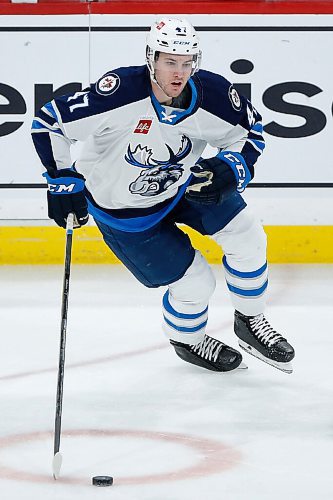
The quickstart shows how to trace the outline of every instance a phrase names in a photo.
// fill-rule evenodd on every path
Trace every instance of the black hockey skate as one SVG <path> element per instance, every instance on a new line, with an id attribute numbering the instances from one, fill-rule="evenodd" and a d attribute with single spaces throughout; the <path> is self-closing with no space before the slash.
<path id="1" fill-rule="evenodd" d="M 244 368 L 248 367 L 242 363 L 242 356 L 240 352 L 215 339 L 205 335 L 203 341 L 195 345 L 190 345 L 170 340 L 178 356 L 185 361 L 213 371 L 224 372 L 233 370 L 239 367 Z"/>
<path id="2" fill-rule="evenodd" d="M 293 348 L 282 335 L 275 331 L 262 313 L 256 316 L 246 316 L 235 310 L 234 330 L 239 339 L 239 346 L 249 353 L 274 367 L 287 373 L 292 373 L 293 370 L 290 362 L 294 358 L 295 353 Z"/>

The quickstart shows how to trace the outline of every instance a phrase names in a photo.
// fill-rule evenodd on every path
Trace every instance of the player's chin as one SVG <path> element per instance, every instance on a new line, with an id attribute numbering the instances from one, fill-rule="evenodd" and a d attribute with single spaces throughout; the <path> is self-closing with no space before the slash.
<path id="1" fill-rule="evenodd" d="M 186 85 L 182 83 L 180 84 L 171 84 L 171 92 L 173 97 L 178 97 L 181 93 L 183 90 L 185 86 Z"/>

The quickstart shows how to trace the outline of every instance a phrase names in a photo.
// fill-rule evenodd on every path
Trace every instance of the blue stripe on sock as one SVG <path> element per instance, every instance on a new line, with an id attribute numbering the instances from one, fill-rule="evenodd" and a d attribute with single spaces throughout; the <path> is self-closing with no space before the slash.
<path id="1" fill-rule="evenodd" d="M 264 284 L 259 288 L 253 289 L 248 290 L 239 288 L 232 285 L 231 285 L 227 282 L 228 289 L 232 292 L 239 295 L 247 297 L 254 297 L 259 296 L 264 292 L 268 285 L 268 280 L 266 280 Z"/>
<path id="2" fill-rule="evenodd" d="M 184 333 L 190 333 L 188 334 L 194 333 L 200 330 L 206 326 L 207 322 L 207 320 L 202 323 L 201 324 L 194 327 L 184 327 L 178 326 L 173 323 L 164 316 L 164 319 L 167 324 L 178 331 Z"/>
<path id="3" fill-rule="evenodd" d="M 230 267 L 228 263 L 227 262 L 225 254 L 223 257 L 223 264 L 229 273 L 233 275 L 234 276 L 241 278 L 253 278 L 258 277 L 264 273 L 266 271 L 267 267 L 267 262 L 260 268 L 257 270 L 249 272 L 244 272 L 238 271 Z"/>
<path id="4" fill-rule="evenodd" d="M 170 305 L 169 298 L 169 291 L 168 291 L 164 294 L 163 299 L 163 305 L 166 311 L 171 314 L 175 317 L 177 318 L 188 319 L 193 319 L 200 318 L 200 316 L 204 315 L 208 310 L 208 305 L 202 312 L 198 313 L 190 314 L 181 313 L 177 311 Z"/>

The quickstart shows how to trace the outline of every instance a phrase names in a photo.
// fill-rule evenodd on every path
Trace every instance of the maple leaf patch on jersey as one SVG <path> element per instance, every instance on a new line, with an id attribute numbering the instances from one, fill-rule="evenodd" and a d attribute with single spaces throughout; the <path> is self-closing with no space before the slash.
<path id="1" fill-rule="evenodd" d="M 137 133 L 144 134 L 148 134 L 152 124 L 152 119 L 140 119 L 134 131 L 134 133 L 139 134 Z"/>
<path id="2" fill-rule="evenodd" d="M 120 79 L 118 75 L 113 73 L 111 73 L 101 78 L 96 84 L 96 91 L 101 95 L 110 95 L 112 94 L 119 88 L 120 84 Z"/>

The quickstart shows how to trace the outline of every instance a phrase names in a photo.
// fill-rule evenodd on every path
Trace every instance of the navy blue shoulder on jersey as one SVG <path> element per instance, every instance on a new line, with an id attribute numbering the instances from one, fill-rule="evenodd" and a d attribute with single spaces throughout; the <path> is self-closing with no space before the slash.
<path id="1" fill-rule="evenodd" d="M 104 75 L 85 92 L 77 93 L 72 96 L 63 96 L 55 99 L 55 101 L 64 123 L 71 122 L 90 116 L 103 113 L 147 98 L 150 94 L 150 81 L 149 72 L 145 64 L 142 66 L 122 67 L 108 72 Z"/>
<path id="2" fill-rule="evenodd" d="M 239 124 L 246 110 L 247 101 L 243 96 L 239 96 L 240 100 L 239 105 L 235 104 L 231 90 L 233 89 L 232 84 L 222 76 L 215 73 L 204 70 L 199 70 L 192 78 L 202 87 L 202 95 L 201 108 L 233 125 Z"/>

